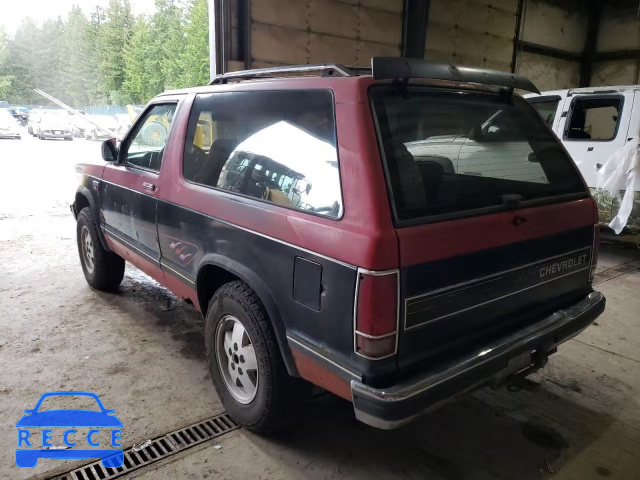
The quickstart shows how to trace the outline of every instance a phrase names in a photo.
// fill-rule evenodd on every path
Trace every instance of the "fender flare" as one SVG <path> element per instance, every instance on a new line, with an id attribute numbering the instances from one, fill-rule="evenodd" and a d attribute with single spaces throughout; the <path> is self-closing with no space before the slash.
<path id="1" fill-rule="evenodd" d="M 101 243 L 105 250 L 112 252 L 108 245 L 104 236 L 102 228 L 100 228 L 101 224 L 100 210 L 97 206 L 92 194 L 91 193 L 88 188 L 81 184 L 76 191 L 76 199 L 78 194 L 82 195 L 88 202 L 94 218 Z M 74 199 L 74 211 L 76 218 L 79 213 L 75 204 L 75 197 Z"/>
<path id="2" fill-rule="evenodd" d="M 254 290 L 265 307 L 269 316 L 270 322 L 274 330 L 283 361 L 290 375 L 298 377 L 299 375 L 293 356 L 286 337 L 286 328 L 277 305 L 270 290 L 263 280 L 251 269 L 236 261 L 220 254 L 215 254 L 211 253 L 203 256 L 198 266 L 196 281 L 196 291 L 198 291 L 197 279 L 202 268 L 207 265 L 212 265 L 226 270 L 237 277 L 248 285 Z"/>

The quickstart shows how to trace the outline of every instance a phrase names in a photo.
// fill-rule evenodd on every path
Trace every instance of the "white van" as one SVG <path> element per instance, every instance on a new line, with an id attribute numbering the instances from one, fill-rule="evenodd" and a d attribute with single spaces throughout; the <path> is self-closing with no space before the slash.
<path id="1" fill-rule="evenodd" d="M 598 203 L 601 223 L 609 223 L 619 209 L 618 200 L 605 192 L 596 190 L 598 183 L 598 173 L 611 156 L 637 137 L 640 131 L 640 85 L 630 86 L 590 87 L 562 90 L 547 91 L 540 94 L 530 94 L 524 95 L 549 125 L 568 151 L 577 165 Z M 627 230 L 633 232 L 640 231 L 640 194 L 637 190 L 639 182 L 636 182 L 636 191 L 631 214 L 627 223 Z"/>

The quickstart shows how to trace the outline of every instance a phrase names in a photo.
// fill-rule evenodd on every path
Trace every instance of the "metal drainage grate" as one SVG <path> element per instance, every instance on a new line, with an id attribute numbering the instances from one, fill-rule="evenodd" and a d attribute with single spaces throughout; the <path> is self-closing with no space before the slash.
<path id="1" fill-rule="evenodd" d="M 56 477 L 52 480 L 96 480 L 113 479 L 131 473 L 131 472 L 206 441 L 222 435 L 238 428 L 237 424 L 225 413 L 167 434 L 151 441 L 149 445 L 136 451 L 132 447 L 124 451 L 124 463 L 122 467 L 116 468 L 108 468 L 103 466 L 101 462 L 97 461 Z"/>

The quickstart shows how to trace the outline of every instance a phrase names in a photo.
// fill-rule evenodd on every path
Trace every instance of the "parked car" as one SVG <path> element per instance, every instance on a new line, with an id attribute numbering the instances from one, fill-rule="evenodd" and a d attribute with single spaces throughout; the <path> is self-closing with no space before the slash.
<path id="1" fill-rule="evenodd" d="M 104 129 L 111 132 L 115 132 L 118 128 L 118 123 L 114 117 L 107 115 L 89 115 L 88 118 L 99 125 Z M 112 137 L 104 131 L 91 124 L 86 124 L 85 138 L 89 140 L 108 139 Z"/>
<path id="2" fill-rule="evenodd" d="M 41 117 L 46 114 L 51 113 L 63 113 L 59 110 L 55 109 L 49 109 L 39 108 L 30 110 L 28 116 L 27 129 L 29 134 L 35 137 L 39 136 L 39 132 Z"/>
<path id="3" fill-rule="evenodd" d="M 539 94 L 528 94 L 526 97 L 561 141 L 575 162 L 597 201 L 601 221 L 608 224 L 618 213 L 620 206 L 618 199 L 602 190 L 597 191 L 598 173 L 613 154 L 640 135 L 640 86 L 591 87 L 549 91 Z M 635 190 L 631 213 L 626 225 L 629 231 L 640 232 L 640 191 Z M 636 188 L 640 190 L 640 182 L 635 182 Z"/>
<path id="4" fill-rule="evenodd" d="M 38 109 L 34 109 L 29 112 L 27 119 L 27 130 L 28 134 L 32 136 L 36 136 L 37 124 L 40 118 L 41 110 Z"/>
<path id="5" fill-rule="evenodd" d="M 0 138 L 6 138 L 21 139 L 21 130 L 19 125 L 14 117 L 10 113 L 8 109 L 0 109 Z"/>
<path id="6" fill-rule="evenodd" d="M 26 126 L 27 124 L 28 115 L 28 111 L 26 108 L 22 107 L 13 107 L 15 108 L 10 108 L 9 111 L 11 114 L 21 126 Z"/>
<path id="7" fill-rule="evenodd" d="M 81 117 L 69 112 L 69 117 L 72 129 L 73 136 L 76 138 L 84 138 L 86 130 L 92 126 L 86 120 Z M 81 114 L 86 115 L 85 111 L 79 111 Z"/>
<path id="8" fill-rule="evenodd" d="M 52 111 L 50 112 L 43 112 L 40 116 L 37 125 L 37 135 L 40 140 L 53 139 L 63 139 L 69 141 L 73 140 L 72 126 L 69 117 L 65 111 Z"/>
<path id="9" fill-rule="evenodd" d="M 357 419 L 378 428 L 393 429 L 458 395 L 489 383 L 500 384 L 515 375 L 527 375 L 544 365 L 556 348 L 591 324 L 604 310 L 605 297 L 591 287 L 597 260 L 598 232 L 595 204 L 574 163 L 531 106 L 512 90 L 518 88 L 537 91 L 530 81 L 517 75 L 397 58 L 374 58 L 369 73 L 340 66 L 288 67 L 224 74 L 205 87 L 163 93 L 152 100 L 120 143 L 105 141 L 101 147 L 106 166 L 79 164 L 76 169 L 82 179 L 71 208 L 77 220 L 77 243 L 85 279 L 95 289 L 117 289 L 128 260 L 202 312 L 209 371 L 222 403 L 235 421 L 257 432 L 274 428 L 290 415 L 302 378 L 352 402 Z M 449 149 L 413 156 L 415 143 L 449 142 Z M 169 126 L 169 135 L 161 138 L 146 134 L 152 122 Z M 458 153 L 465 137 L 469 142 L 463 168 Z"/>

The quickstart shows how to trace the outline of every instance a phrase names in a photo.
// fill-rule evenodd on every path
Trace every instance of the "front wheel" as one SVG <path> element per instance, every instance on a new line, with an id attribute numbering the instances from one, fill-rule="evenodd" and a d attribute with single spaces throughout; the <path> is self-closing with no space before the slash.
<path id="1" fill-rule="evenodd" d="M 90 286 L 99 290 L 112 290 L 118 287 L 124 277 L 125 263 L 124 259 L 112 252 L 107 251 L 103 246 L 99 237 L 96 225 L 89 207 L 85 207 L 79 212 L 77 223 L 77 241 L 80 258 L 81 263 L 86 280 Z"/>
<path id="2" fill-rule="evenodd" d="M 224 285 L 217 290 L 210 302 L 205 321 L 205 337 L 208 359 L 208 366 L 214 385 L 223 404 L 233 419 L 250 430 L 258 432 L 269 431 L 281 426 L 290 412 L 290 406 L 295 399 L 293 395 L 294 379 L 288 375 L 265 309 L 257 295 L 248 285 L 241 281 L 235 281 Z"/>

